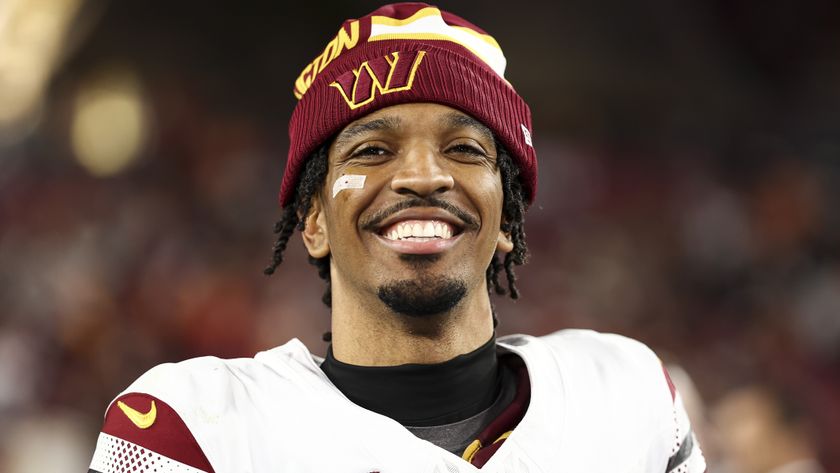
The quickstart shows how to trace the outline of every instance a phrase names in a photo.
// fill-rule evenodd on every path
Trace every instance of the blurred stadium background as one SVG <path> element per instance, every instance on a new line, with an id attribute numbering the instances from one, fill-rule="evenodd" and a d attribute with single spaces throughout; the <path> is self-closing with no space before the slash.
<path id="1" fill-rule="evenodd" d="M 738 437 L 727 430 L 727 410 L 719 406 L 736 387 L 749 383 L 773 388 L 800 413 L 826 472 L 840 470 L 840 2 L 743 0 L 498 2 L 463 0 L 438 3 L 494 34 L 508 55 L 508 78 L 532 106 L 541 188 L 526 220 L 531 262 L 519 271 L 523 298 L 514 304 L 497 298 L 501 332 L 542 334 L 569 326 L 630 334 L 652 346 L 697 388 L 691 401 L 713 472 L 759 473 L 736 458 Z M 105 0 L 1 0 L 0 5 L 0 472 L 86 471 L 106 404 L 132 380 L 155 364 L 201 355 L 248 356 L 297 336 L 321 355 L 330 315 L 319 301 L 323 286 L 296 243 L 275 277 L 262 276 L 273 243 L 272 224 L 279 216 L 276 197 L 286 153 L 293 79 L 332 37 L 343 19 L 363 15 L 379 5 L 379 1 L 241 2 Z M 752 450 L 776 448 L 760 441 Z"/>

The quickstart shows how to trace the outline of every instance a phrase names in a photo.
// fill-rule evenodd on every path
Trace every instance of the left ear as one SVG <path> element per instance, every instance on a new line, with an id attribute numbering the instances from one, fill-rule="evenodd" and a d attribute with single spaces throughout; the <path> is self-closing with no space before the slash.
<path id="1" fill-rule="evenodd" d="M 320 195 L 313 195 L 311 204 L 308 215 L 304 217 L 305 225 L 302 234 L 305 246 L 309 254 L 314 258 L 322 258 L 330 254 L 330 248 L 326 221 L 326 217 L 321 200 Z"/>
<path id="2" fill-rule="evenodd" d="M 503 253 L 510 253 L 513 249 L 513 243 L 510 234 L 506 233 L 499 229 L 499 234 L 497 238 L 496 251 Z"/>

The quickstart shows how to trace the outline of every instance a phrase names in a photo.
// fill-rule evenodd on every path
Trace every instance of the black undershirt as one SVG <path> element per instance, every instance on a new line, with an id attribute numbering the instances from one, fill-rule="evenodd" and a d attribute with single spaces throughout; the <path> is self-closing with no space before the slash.
<path id="1" fill-rule="evenodd" d="M 495 337 L 474 351 L 438 364 L 409 364 L 387 367 L 366 367 L 347 364 L 335 359 L 330 345 L 321 368 L 337 388 L 355 404 L 393 419 L 405 426 L 433 426 L 453 423 L 474 416 L 492 405 L 500 390 L 499 364 L 497 359 Z"/>

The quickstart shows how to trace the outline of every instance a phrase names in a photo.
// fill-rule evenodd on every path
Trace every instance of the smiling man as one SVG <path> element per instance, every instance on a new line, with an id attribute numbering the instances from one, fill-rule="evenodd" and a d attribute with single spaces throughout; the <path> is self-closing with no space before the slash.
<path id="1" fill-rule="evenodd" d="M 680 399 L 657 357 L 646 346 L 623 337 L 571 329 L 540 338 L 521 335 L 495 339 L 495 316 L 490 297 L 492 292 L 518 297 L 513 267 L 525 261 L 524 212 L 535 196 L 537 172 L 529 108 L 504 77 L 505 59 L 495 39 L 466 20 L 423 3 L 387 5 L 364 17 L 348 21 L 295 82 L 294 92 L 299 101 L 290 122 L 290 151 L 279 195 L 283 213 L 274 230 L 278 235 L 269 275 L 279 267 L 288 241 L 299 229 L 311 260 L 327 283 L 324 301 L 332 310 L 331 344 L 324 359 L 316 358 L 297 339 L 248 359 L 224 360 L 208 357 L 155 367 L 130 386 L 109 407 L 90 470 L 102 473 L 132 471 L 430 473 L 484 471 L 499 472 L 702 472 L 705 466 Z"/>
<path id="2" fill-rule="evenodd" d="M 492 338 L 492 319 L 485 274 L 495 252 L 510 253 L 514 244 L 501 228 L 503 192 L 498 163 L 498 152 L 492 132 L 478 121 L 450 107 L 431 103 L 412 103 L 384 108 L 351 123 L 333 139 L 327 153 L 326 183 L 340 182 L 348 176 L 364 176 L 364 187 L 337 191 L 325 186 L 311 198 L 302 235 L 310 255 L 329 266 L 333 315 L 333 354 L 339 360 L 362 366 L 384 366 L 423 362 L 441 362 L 474 350 Z"/>

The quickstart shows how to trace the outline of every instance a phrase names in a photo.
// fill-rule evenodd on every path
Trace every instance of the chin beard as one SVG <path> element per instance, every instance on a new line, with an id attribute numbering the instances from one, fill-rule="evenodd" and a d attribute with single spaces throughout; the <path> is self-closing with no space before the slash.
<path id="1" fill-rule="evenodd" d="M 424 276 L 419 278 L 393 281 L 381 286 L 378 290 L 378 298 L 394 312 L 411 317 L 424 318 L 448 312 L 456 306 L 464 297 L 467 291 L 465 283 L 461 280 L 439 276 Z"/>

